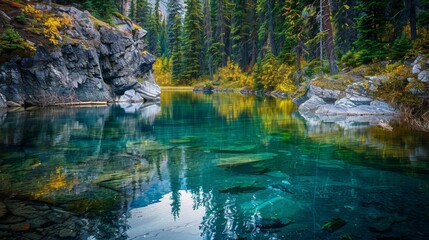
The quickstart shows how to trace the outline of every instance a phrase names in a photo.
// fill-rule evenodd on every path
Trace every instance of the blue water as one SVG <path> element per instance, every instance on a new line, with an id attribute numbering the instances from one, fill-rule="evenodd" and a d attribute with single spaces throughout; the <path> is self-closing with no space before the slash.
<path id="1" fill-rule="evenodd" d="M 32 109 L 0 112 L 0 239 L 16 239 L 34 234 L 46 239 L 58 239 L 60 230 L 65 229 L 71 232 L 69 239 L 429 239 L 429 135 L 396 125 L 392 132 L 371 123 L 361 122 L 310 122 L 301 117 L 291 101 L 230 94 L 217 94 L 207 95 L 188 92 L 163 92 L 160 104 L 124 104 L 105 107 Z M 18 203 L 34 209 L 33 215 L 15 210 Z M 325 225 L 335 218 L 341 219 L 341 226 L 330 228 Z M 20 216 L 19 226 L 12 229 L 11 218 Z M 62 211 L 67 216 L 53 221 L 52 215 Z M 51 219 L 37 225 L 35 219 Z M 1 214 L 1 203 L 6 206 L 6 213 Z"/>

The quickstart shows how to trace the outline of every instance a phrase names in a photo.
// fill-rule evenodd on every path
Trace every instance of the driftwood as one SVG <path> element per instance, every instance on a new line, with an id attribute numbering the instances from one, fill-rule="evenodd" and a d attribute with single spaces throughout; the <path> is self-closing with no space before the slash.
<path id="1" fill-rule="evenodd" d="M 76 102 L 60 103 L 56 103 L 55 106 L 83 106 L 104 105 L 108 105 L 108 102 L 106 101 L 93 101 L 89 102 Z"/>

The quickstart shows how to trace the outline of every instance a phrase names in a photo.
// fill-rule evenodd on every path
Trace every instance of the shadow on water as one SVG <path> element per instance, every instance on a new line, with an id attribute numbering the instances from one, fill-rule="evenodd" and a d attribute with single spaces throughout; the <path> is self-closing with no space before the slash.
<path id="1" fill-rule="evenodd" d="M 429 135 L 397 127 L 391 132 L 364 122 L 311 121 L 300 116 L 291 101 L 223 93 L 210 95 L 187 92 L 163 92 L 160 104 L 127 104 L 93 108 L 58 108 L 17 112 L 0 112 L 0 238 L 56 239 L 60 237 L 72 239 L 207 239 L 426 239 L 429 235 L 426 227 L 429 222 L 429 180 Z"/>

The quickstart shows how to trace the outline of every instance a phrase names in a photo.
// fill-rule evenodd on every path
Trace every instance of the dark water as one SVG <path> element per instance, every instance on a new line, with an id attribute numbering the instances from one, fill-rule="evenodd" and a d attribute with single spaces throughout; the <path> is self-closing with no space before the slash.
<path id="1" fill-rule="evenodd" d="M 161 105 L 129 105 L 92 108 L 69 108 L 0 112 L 0 239 L 300 239 L 429 239 L 429 135 L 394 126 L 394 132 L 363 122 L 316 123 L 304 121 L 290 101 L 258 98 L 233 94 L 206 95 L 183 92 L 163 92 Z M 325 223 L 339 223 L 330 228 Z"/>

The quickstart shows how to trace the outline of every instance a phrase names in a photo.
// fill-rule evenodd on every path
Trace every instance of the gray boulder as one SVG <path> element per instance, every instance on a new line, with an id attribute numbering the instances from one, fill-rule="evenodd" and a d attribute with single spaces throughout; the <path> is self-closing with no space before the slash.
<path id="1" fill-rule="evenodd" d="M 307 94 L 308 97 L 317 96 L 321 98 L 326 101 L 334 101 L 342 96 L 343 93 L 342 92 L 338 90 L 326 89 L 310 84 L 309 90 Z"/>
<path id="2" fill-rule="evenodd" d="M 364 83 L 365 82 L 359 82 L 352 84 L 348 85 L 347 89 L 346 90 L 346 97 L 351 101 L 357 105 L 368 104 L 373 100 L 369 94 Z"/>
<path id="3" fill-rule="evenodd" d="M 352 108 L 358 106 L 355 103 L 348 98 L 342 98 L 340 99 L 335 102 L 335 106 L 346 108 Z"/>
<path id="4" fill-rule="evenodd" d="M 423 70 L 425 71 L 421 71 L 418 75 L 418 80 L 422 81 L 423 82 L 429 82 L 429 70 Z"/>
<path id="5" fill-rule="evenodd" d="M 327 104 L 321 106 L 315 111 L 316 115 L 320 116 L 321 115 L 342 115 L 347 114 L 347 108 L 343 106 L 340 106 L 331 104 Z"/>
<path id="6" fill-rule="evenodd" d="M 394 114 L 398 111 L 389 104 L 385 102 L 377 100 L 375 100 L 370 103 L 370 106 L 375 108 L 379 113 L 386 114 Z"/>
<path id="7" fill-rule="evenodd" d="M 419 64 L 415 64 L 412 69 L 412 73 L 416 75 L 418 75 L 421 71 L 421 65 Z"/>
<path id="8" fill-rule="evenodd" d="M 300 111 L 298 112 L 313 112 L 317 110 L 320 106 L 327 104 L 323 99 L 317 96 L 312 96 L 311 98 L 299 106 L 298 110 Z"/>

